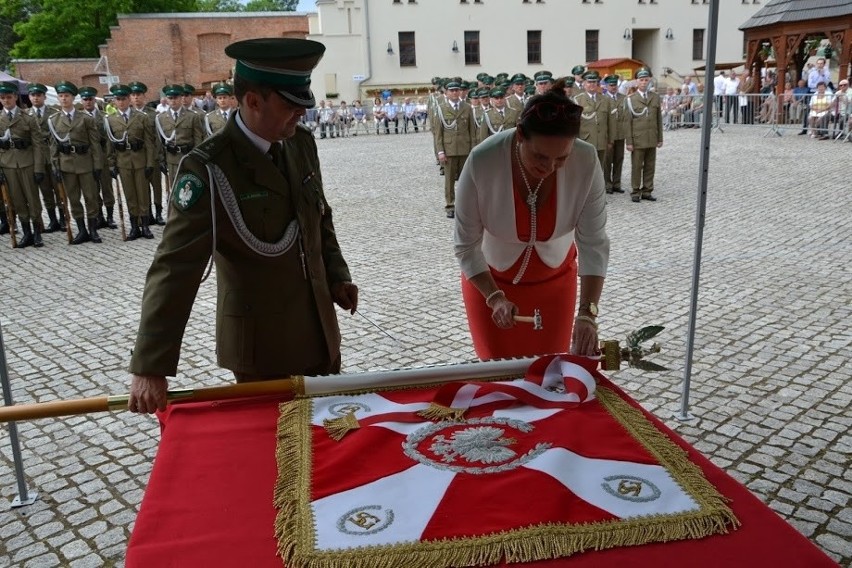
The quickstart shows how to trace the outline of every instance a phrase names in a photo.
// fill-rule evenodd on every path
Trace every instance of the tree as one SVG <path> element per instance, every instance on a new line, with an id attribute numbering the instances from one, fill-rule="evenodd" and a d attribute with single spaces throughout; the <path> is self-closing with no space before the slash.
<path id="1" fill-rule="evenodd" d="M 200 12 L 239 12 L 244 10 L 244 6 L 237 0 L 197 0 L 197 10 Z"/>
<path id="2" fill-rule="evenodd" d="M 245 11 L 249 12 L 268 11 L 295 11 L 299 0 L 249 0 L 245 7 Z"/>

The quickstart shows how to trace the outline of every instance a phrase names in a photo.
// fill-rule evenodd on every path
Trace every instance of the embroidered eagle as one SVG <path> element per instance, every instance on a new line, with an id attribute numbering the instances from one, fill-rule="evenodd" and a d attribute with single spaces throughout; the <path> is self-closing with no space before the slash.
<path id="1" fill-rule="evenodd" d="M 190 203 L 192 199 L 193 195 L 193 191 L 191 186 L 191 182 L 188 181 L 180 190 L 178 196 L 178 200 L 179 204 L 182 208 L 186 208 Z"/>
<path id="2" fill-rule="evenodd" d="M 461 457 L 470 462 L 495 463 L 504 461 L 514 458 L 517 454 L 507 446 L 517 443 L 515 439 L 502 437 L 505 432 L 502 428 L 487 426 L 479 426 L 456 431 L 455 430 L 448 441 L 444 436 L 436 436 L 430 449 L 436 454 L 442 456 L 442 462 L 451 463 Z"/>

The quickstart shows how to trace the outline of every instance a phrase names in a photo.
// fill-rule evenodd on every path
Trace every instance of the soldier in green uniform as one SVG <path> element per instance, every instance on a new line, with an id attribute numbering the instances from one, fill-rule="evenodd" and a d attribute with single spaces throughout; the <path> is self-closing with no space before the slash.
<path id="1" fill-rule="evenodd" d="M 659 95 L 649 90 L 650 72 L 646 69 L 639 69 L 636 74 L 638 91 L 626 98 L 626 104 L 628 111 L 626 135 L 626 147 L 631 153 L 631 163 L 632 167 L 631 180 L 632 189 L 631 198 L 634 203 L 642 200 L 657 201 L 653 195 L 656 154 L 656 150 L 663 145 L 662 115 Z"/>
<path id="2" fill-rule="evenodd" d="M 572 68 L 571 73 L 574 77 L 574 83 L 578 86 L 582 85 L 584 80 L 584 76 L 586 72 L 586 69 L 584 65 L 576 65 Z"/>
<path id="3" fill-rule="evenodd" d="M 598 93 L 600 77 L 596 71 L 589 71 L 584 78 L 584 92 L 574 97 L 574 101 L 582 108 L 580 130 L 578 138 L 595 146 L 601 168 L 603 168 L 607 150 L 615 136 L 615 122 L 611 120 L 611 99 Z"/>
<path id="4" fill-rule="evenodd" d="M 505 90 L 501 88 L 495 88 L 489 93 L 491 102 L 491 108 L 485 113 L 479 133 L 480 142 L 484 140 L 491 135 L 516 126 L 520 113 L 509 107 L 506 102 L 507 98 Z"/>
<path id="5" fill-rule="evenodd" d="M 205 130 L 208 136 L 209 136 L 223 129 L 227 123 L 230 112 L 230 102 L 233 90 L 227 83 L 220 83 L 213 86 L 213 93 L 215 97 L 218 108 L 206 114 L 205 119 Z"/>
<path id="6" fill-rule="evenodd" d="M 181 163 L 170 204 L 170 217 L 146 280 L 140 325 L 130 367 L 133 374 L 129 403 L 130 411 L 149 412 L 165 407 L 166 377 L 176 374 L 182 335 L 211 253 L 217 270 L 217 355 L 220 366 L 233 370 L 238 381 L 254 381 L 290 375 L 317 375 L 340 372 L 340 335 L 334 304 L 354 314 L 359 296 L 336 238 L 331 209 L 324 195 L 316 143 L 310 131 L 299 124 L 300 117 L 316 103 L 310 88 L 310 75 L 326 48 L 310 40 L 272 38 L 241 41 L 226 47 L 226 54 L 237 59 L 233 86 L 241 107 L 224 129 L 193 150 Z"/>
<path id="7" fill-rule="evenodd" d="M 128 84 L 131 92 L 130 97 L 131 106 L 136 110 L 145 113 L 154 132 L 154 146 L 156 169 L 150 177 L 149 181 L 153 195 L 153 200 L 150 193 L 147 200 L 149 213 L 149 224 L 163 225 L 164 221 L 162 217 L 162 200 L 163 182 L 162 178 L 167 172 L 165 153 L 162 141 L 155 128 L 155 120 L 158 113 L 155 108 L 146 105 L 145 96 L 148 89 L 143 82 L 133 81 Z"/>
<path id="8" fill-rule="evenodd" d="M 115 98 L 115 103 L 118 113 L 105 118 L 105 130 L 108 140 L 107 149 L 111 178 L 120 178 L 130 217 L 131 230 L 127 235 L 127 240 L 134 240 L 140 237 L 151 239 L 153 235 L 149 228 L 150 212 L 148 180 L 154 173 L 155 161 L 154 127 L 145 113 L 131 108 L 129 98 L 131 88 L 127 85 L 115 85 L 110 90 Z"/>
<path id="9" fill-rule="evenodd" d="M 543 94 L 550 90 L 553 83 L 553 77 L 551 72 L 547 71 L 539 71 L 534 74 L 535 92 L 537 94 Z"/>
<path id="10" fill-rule="evenodd" d="M 573 100 L 575 97 L 584 91 L 575 83 L 575 78 L 571 75 L 565 77 L 565 92 L 566 96 Z"/>
<path id="11" fill-rule="evenodd" d="M 526 100 L 524 93 L 524 89 L 527 77 L 521 73 L 517 73 L 511 79 L 511 90 L 506 92 L 506 106 L 520 114 L 523 110 Z"/>
<path id="12" fill-rule="evenodd" d="M 44 156 L 46 173 L 43 180 L 39 185 L 44 206 L 47 211 L 49 222 L 48 226 L 44 228 L 43 232 L 50 233 L 57 231 L 65 231 L 65 212 L 63 203 L 50 173 L 50 154 L 48 150 L 50 132 L 47 123 L 48 118 L 57 110 L 52 107 L 48 107 L 45 103 L 47 87 L 39 83 L 30 83 L 28 87 L 29 97 L 33 105 L 29 112 L 32 117 L 36 119 L 42 133 L 45 146 Z"/>
<path id="13" fill-rule="evenodd" d="M 436 110 L 438 117 L 436 124 L 436 143 L 439 161 L 444 167 L 445 210 L 447 218 L 454 218 L 455 200 L 455 185 L 466 160 L 472 148 L 476 135 L 475 125 L 470 104 L 460 100 L 461 85 L 460 81 L 452 80 L 446 84 L 447 94 L 447 99 L 438 106 Z"/>
<path id="14" fill-rule="evenodd" d="M 62 81 L 55 86 L 61 108 L 49 118 L 48 125 L 51 133 L 50 146 L 54 178 L 58 181 L 64 183 L 72 215 L 78 227 L 78 232 L 72 241 L 74 245 L 89 241 L 100 244 L 102 240 L 98 233 L 99 198 L 96 181 L 102 174 L 103 155 L 100 143 L 100 134 L 93 118 L 87 113 L 74 107 L 74 97 L 79 93 L 77 88 L 72 82 Z M 85 212 L 80 199 L 85 198 Z M 88 231 L 86 222 L 88 218 Z"/>
<path id="15" fill-rule="evenodd" d="M 100 136 L 102 163 L 96 165 L 96 170 L 107 171 L 109 166 L 106 155 L 106 145 L 107 139 L 104 128 L 104 120 L 105 114 L 98 107 L 96 102 L 97 88 L 85 86 L 79 89 L 83 110 L 93 118 Z M 95 179 L 99 197 L 98 204 L 98 229 L 104 228 L 117 229 L 113 216 L 115 197 L 112 186 L 105 176 L 101 179 Z M 105 218 L 103 210 L 105 206 L 107 214 Z"/>
<path id="16" fill-rule="evenodd" d="M 10 82 L 0 82 L 0 100 L 2 107 L 0 118 L 0 180 L 6 182 L 15 214 L 19 219 L 23 237 L 17 244 L 17 249 L 31 246 L 42 247 L 41 226 L 42 205 L 37 185 L 45 178 L 44 166 L 46 149 L 43 136 L 36 120 L 17 105 L 18 93 L 18 84 Z"/>
<path id="17" fill-rule="evenodd" d="M 484 115 L 488 110 L 482 103 L 481 98 L 482 96 L 480 88 L 470 90 L 467 100 L 471 107 L 471 113 L 476 133 L 472 143 L 473 148 L 481 142 L 480 133 L 480 127 L 482 123 Z"/>
<path id="18" fill-rule="evenodd" d="M 615 137 L 607 151 L 604 166 L 605 189 L 607 193 L 624 193 L 621 184 L 622 168 L 624 156 L 624 149 L 627 127 L 628 111 L 626 107 L 626 96 L 618 92 L 618 75 L 609 75 L 603 80 L 606 87 L 605 96 L 609 96 L 612 108 L 610 120 L 615 122 Z"/>
<path id="19" fill-rule="evenodd" d="M 171 109 L 155 116 L 155 128 L 162 141 L 166 154 L 166 161 L 170 183 L 174 184 L 179 163 L 183 157 L 202 142 L 205 138 L 203 122 L 199 115 L 185 109 L 183 101 L 184 86 L 180 85 L 166 85 L 163 90 Z M 158 211 L 157 223 L 160 224 L 160 211 Z"/>
<path id="20" fill-rule="evenodd" d="M 182 87 L 182 105 L 185 110 L 200 115 L 205 113 L 195 105 L 194 100 L 195 87 L 192 85 L 187 83 L 179 86 Z"/>

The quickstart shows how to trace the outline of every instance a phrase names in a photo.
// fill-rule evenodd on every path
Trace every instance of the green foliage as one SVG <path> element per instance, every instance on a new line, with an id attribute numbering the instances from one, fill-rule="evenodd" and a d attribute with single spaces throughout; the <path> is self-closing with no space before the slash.
<path id="1" fill-rule="evenodd" d="M 244 6 L 237 0 L 196 0 L 196 7 L 199 12 L 238 12 L 244 10 Z"/>
<path id="2" fill-rule="evenodd" d="M 245 7 L 245 11 L 249 12 L 270 11 L 294 11 L 298 3 L 298 0 L 249 0 Z"/>

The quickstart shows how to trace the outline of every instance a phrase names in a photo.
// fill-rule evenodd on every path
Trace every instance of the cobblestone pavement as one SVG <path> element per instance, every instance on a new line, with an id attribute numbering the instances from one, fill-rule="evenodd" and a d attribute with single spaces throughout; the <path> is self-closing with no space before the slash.
<path id="1" fill-rule="evenodd" d="M 601 305 L 601 336 L 619 339 L 642 324 L 664 324 L 663 352 L 653 358 L 671 370 L 649 374 L 627 369 L 613 374 L 613 379 L 842 565 L 852 565 L 852 413 L 852 366 L 848 362 L 852 341 L 852 222 L 852 200 L 848 170 L 852 146 L 794 136 L 763 138 L 764 130 L 732 127 L 714 135 L 692 383 L 690 423 L 677 421 L 684 364 L 694 246 L 694 231 L 700 138 L 698 129 L 670 132 L 658 158 L 657 203 L 632 204 L 627 195 L 610 196 L 611 265 Z M 319 140 L 327 195 L 335 210 L 339 238 L 361 292 L 361 312 L 398 338 L 397 345 L 358 316 L 341 315 L 345 371 L 381 369 L 471 361 L 473 356 L 459 292 L 459 272 L 451 250 L 452 225 L 443 213 L 442 182 L 433 163 L 430 135 L 419 134 Z M 134 338 L 143 281 L 160 233 L 155 240 L 121 243 L 118 231 L 105 231 L 104 245 L 66 246 L 60 234 L 47 235 L 44 249 L 10 250 L 8 236 L 0 239 L 0 311 L 15 402 L 22 403 L 126 392 L 126 365 Z M 34 505 L 11 511 L 8 504 L 17 493 L 7 428 L 0 431 L 0 566 L 120 566 L 158 444 L 158 428 L 154 419 L 118 413 L 19 423 L 28 483 L 40 495 Z M 185 336 L 180 375 L 171 386 L 215 385 L 230 376 L 215 367 L 213 348 L 215 283 L 203 284 Z"/>

